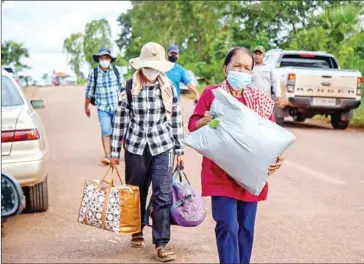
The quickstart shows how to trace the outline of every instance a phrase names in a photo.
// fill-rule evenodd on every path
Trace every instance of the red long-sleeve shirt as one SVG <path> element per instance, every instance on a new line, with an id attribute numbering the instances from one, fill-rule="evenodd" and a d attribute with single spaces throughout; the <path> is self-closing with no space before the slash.
<path id="1" fill-rule="evenodd" d="M 217 165 L 212 161 L 204 157 L 202 163 L 201 181 L 202 185 L 202 196 L 224 196 L 247 202 L 254 202 L 264 200 L 267 198 L 268 190 L 268 182 L 264 187 L 259 196 L 255 196 L 247 191 L 241 186 L 231 177 Z M 205 89 L 201 96 L 189 121 L 188 126 L 189 131 L 192 132 L 196 130 L 197 123 L 204 115 L 205 111 L 209 111 L 213 101 L 214 97 L 212 90 L 218 88 L 218 86 L 210 86 Z M 237 98 L 240 102 L 246 105 L 246 100 L 242 97 L 241 98 Z M 269 119 L 275 121 L 273 113 Z"/>

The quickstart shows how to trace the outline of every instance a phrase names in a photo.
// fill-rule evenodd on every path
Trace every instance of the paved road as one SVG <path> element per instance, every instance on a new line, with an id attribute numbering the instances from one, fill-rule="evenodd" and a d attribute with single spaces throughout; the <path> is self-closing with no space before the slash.
<path id="1" fill-rule="evenodd" d="M 296 134 L 298 142 L 286 153 L 287 161 L 284 167 L 270 179 L 270 192 L 268 200 L 260 204 L 257 218 L 256 239 L 252 261 L 261 263 L 333 262 L 339 263 L 350 262 L 364 262 L 364 164 L 363 159 L 364 133 L 355 131 L 334 131 L 329 126 L 310 122 L 300 125 L 289 123 L 285 126 Z M 83 88 L 61 87 L 41 89 L 33 95 L 47 99 L 47 108 L 40 112 L 46 127 L 50 146 L 49 168 L 50 208 L 48 212 L 39 214 L 23 214 L 9 221 L 6 225 L 6 234 L 3 239 L 2 252 L 2 262 L 48 262 L 98 263 L 114 262 L 155 263 L 150 229 L 146 229 L 147 237 L 147 247 L 143 250 L 129 249 L 129 237 L 81 225 L 76 222 L 84 180 L 100 177 L 105 171 L 105 167 L 98 163 L 102 155 L 97 116 L 93 110 L 91 120 L 85 117 L 83 111 Z M 173 227 L 171 247 L 178 253 L 180 263 L 207 263 L 218 262 L 214 233 L 214 223 L 211 217 L 210 200 L 206 199 L 208 214 L 206 221 L 198 228 Z M 186 171 L 196 188 L 200 189 L 200 155 L 191 149 L 186 149 Z M 184 119 L 187 119 L 193 108 L 191 101 L 183 100 Z"/>

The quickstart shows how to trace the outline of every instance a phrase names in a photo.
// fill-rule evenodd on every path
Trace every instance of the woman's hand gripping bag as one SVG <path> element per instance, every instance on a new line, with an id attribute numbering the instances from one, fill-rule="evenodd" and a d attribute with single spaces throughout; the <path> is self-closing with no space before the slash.
<path id="1" fill-rule="evenodd" d="M 292 133 L 271 121 L 262 117 L 222 89 L 218 88 L 213 91 L 215 98 L 212 104 L 210 111 L 214 118 L 209 124 L 189 134 L 183 141 L 188 146 L 194 149 L 207 158 L 213 161 L 240 185 L 254 195 L 259 195 L 266 183 L 268 178 L 268 170 L 269 166 L 275 163 L 278 157 L 282 155 L 287 148 L 294 143 L 295 137 Z"/>
<path id="2" fill-rule="evenodd" d="M 204 220 L 206 215 L 206 211 L 204 205 L 204 199 L 198 194 L 194 191 L 182 167 L 177 166 L 173 176 L 173 187 L 172 196 L 171 219 L 172 224 L 173 224 L 185 227 L 194 227 L 200 225 Z M 185 181 L 182 179 L 185 178 Z"/>

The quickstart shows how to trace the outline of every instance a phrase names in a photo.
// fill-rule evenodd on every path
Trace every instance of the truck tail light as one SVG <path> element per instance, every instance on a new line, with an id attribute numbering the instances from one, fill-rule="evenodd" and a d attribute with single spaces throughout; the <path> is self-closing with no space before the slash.
<path id="1" fill-rule="evenodd" d="M 296 92 L 295 91 L 296 75 L 291 73 L 289 75 L 288 73 L 287 82 L 287 91 L 290 93 Z"/>
<path id="2" fill-rule="evenodd" d="M 2 143 L 13 142 L 25 141 L 34 140 L 40 139 L 40 135 L 37 129 L 30 129 L 26 130 L 22 130 L 2 131 L 1 133 L 1 137 Z"/>
<path id="3" fill-rule="evenodd" d="M 361 96 L 362 91 L 362 87 L 363 79 L 362 77 L 358 77 L 357 80 L 357 96 Z"/>
<path id="4" fill-rule="evenodd" d="M 315 54 L 305 53 L 300 53 L 300 57 L 305 58 L 314 58 L 317 56 Z"/>

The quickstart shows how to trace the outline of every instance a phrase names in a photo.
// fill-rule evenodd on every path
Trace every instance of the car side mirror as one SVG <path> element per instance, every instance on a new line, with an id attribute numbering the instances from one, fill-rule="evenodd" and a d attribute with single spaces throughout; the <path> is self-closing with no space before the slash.
<path id="1" fill-rule="evenodd" d="M 12 177 L 8 175 L 1 174 L 1 217 L 5 219 L 16 215 L 20 214 L 24 207 L 24 195 L 21 187 L 17 181 Z"/>
<path id="2" fill-rule="evenodd" d="M 45 101 L 43 100 L 31 100 L 30 102 L 33 108 L 36 109 L 44 109 L 45 107 Z"/>

